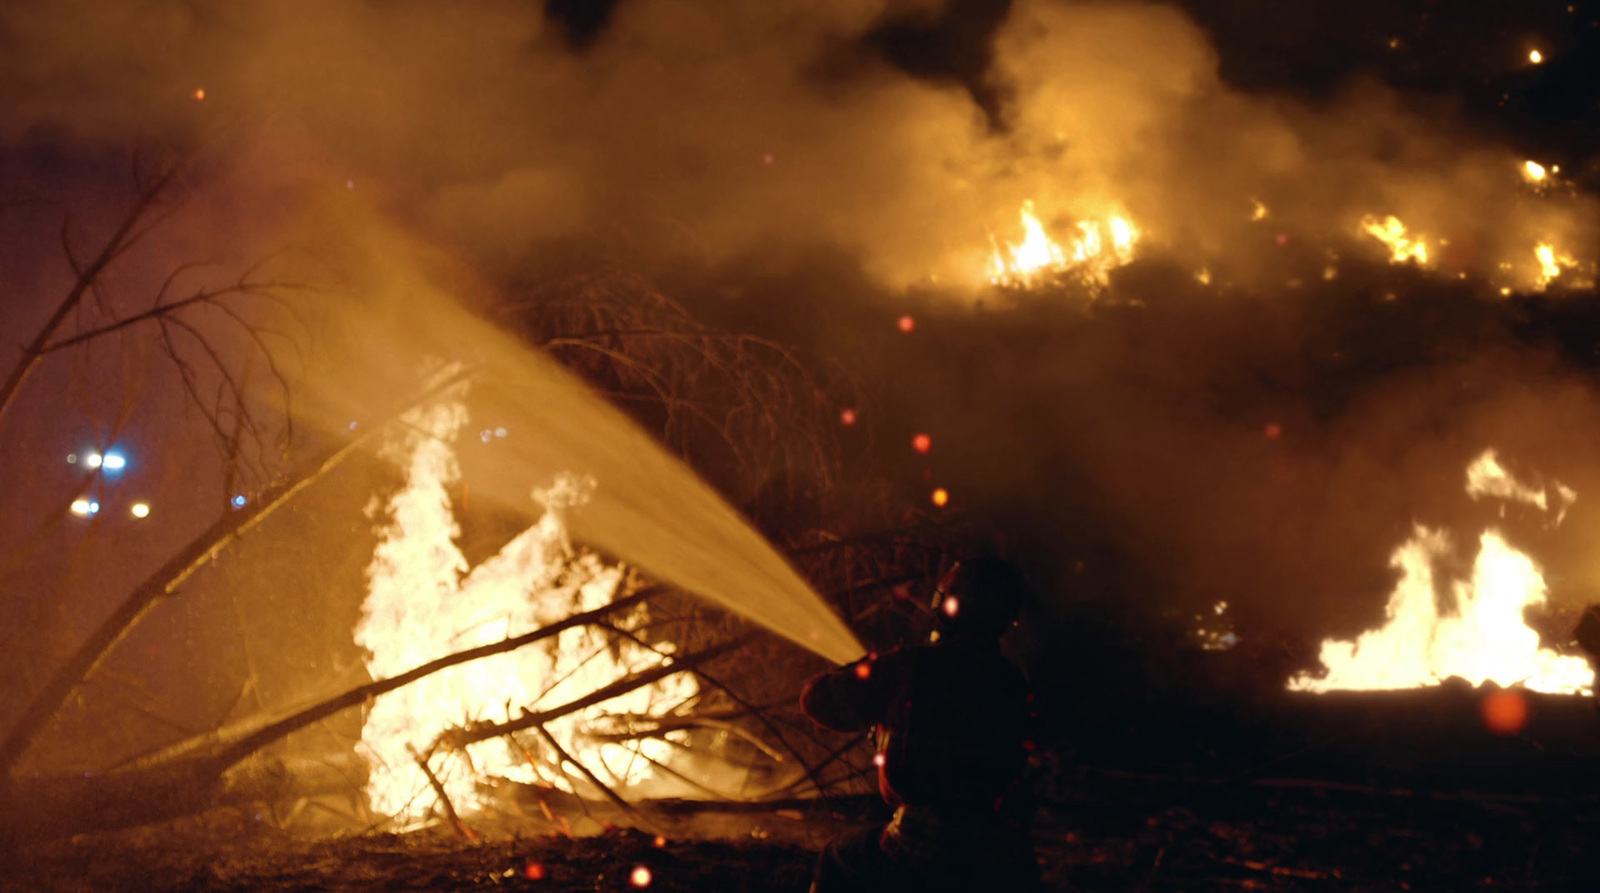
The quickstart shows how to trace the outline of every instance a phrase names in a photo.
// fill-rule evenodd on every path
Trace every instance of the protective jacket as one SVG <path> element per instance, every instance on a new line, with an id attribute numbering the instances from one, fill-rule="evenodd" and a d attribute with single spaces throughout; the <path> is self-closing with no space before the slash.
<path id="1" fill-rule="evenodd" d="M 880 791 L 891 805 L 921 807 L 942 815 L 1003 810 L 1023 773 L 1029 745 L 1030 708 L 1026 681 L 1019 670 L 1001 654 L 997 641 L 953 638 L 937 643 L 904 648 L 869 657 L 821 675 L 808 684 L 801 696 L 801 708 L 819 725 L 841 732 L 861 731 L 876 725 Z"/>

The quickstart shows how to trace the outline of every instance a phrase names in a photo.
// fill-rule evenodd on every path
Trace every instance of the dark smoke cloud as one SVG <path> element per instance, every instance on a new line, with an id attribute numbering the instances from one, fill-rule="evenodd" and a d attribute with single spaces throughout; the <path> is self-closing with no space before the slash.
<path id="1" fill-rule="evenodd" d="M 1238 255 L 1256 197 L 1297 237 L 1349 239 L 1363 214 L 1398 214 L 1418 230 L 1478 245 L 1460 264 L 1485 269 L 1514 255 L 1524 267 L 1537 239 L 1576 244 L 1591 224 L 1591 209 L 1528 209 L 1511 154 L 1455 133 L 1435 109 L 1422 114 L 1380 88 L 1367 87 L 1321 109 L 1235 93 L 1223 84 L 1209 39 L 1181 11 L 1160 5 L 1089 3 L 866 2 L 723 4 L 669 0 L 635 0 L 612 7 L 604 27 L 575 52 L 569 31 L 524 2 L 471 5 L 263 3 L 199 5 L 66 3 L 14 8 L 5 21 L 7 134 L 58 132 L 111 141 L 133 132 L 186 133 L 217 119 L 251 119 L 270 139 L 307 145 L 323 163 L 316 175 L 376 191 L 434 232 L 503 262 L 550 238 L 627 232 L 634 242 L 677 253 L 689 244 L 711 262 L 827 244 L 855 254 L 872 274 L 893 287 L 929 279 L 976 285 L 985 273 L 989 232 L 1011 239 L 1021 201 L 1032 199 L 1059 234 L 1075 220 L 1131 211 L 1150 244 L 1228 263 L 1246 278 L 1258 264 Z"/>

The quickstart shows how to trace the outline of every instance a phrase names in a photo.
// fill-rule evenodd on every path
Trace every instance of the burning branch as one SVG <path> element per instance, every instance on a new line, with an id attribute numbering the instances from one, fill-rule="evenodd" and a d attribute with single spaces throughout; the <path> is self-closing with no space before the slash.
<path id="1" fill-rule="evenodd" d="M 653 587 L 619 599 L 598 609 L 574 615 L 556 623 L 499 642 L 460 651 L 434 660 L 401 674 L 356 687 L 275 721 L 262 725 L 249 721 L 167 749 L 142 763 L 193 750 L 210 743 L 222 743 L 221 758 L 231 763 L 280 738 L 339 712 L 410 684 L 445 669 L 497 654 L 508 652 L 551 637 L 571 628 L 593 623 L 612 613 L 640 604 L 664 591 L 662 587 Z M 550 712 L 549 720 L 589 705 L 582 704 L 571 709 L 557 708 Z"/>
<path id="2" fill-rule="evenodd" d="M 691 670 L 697 666 L 728 653 L 748 643 L 752 637 L 747 635 L 675 659 L 647 670 L 624 677 L 585 696 L 558 707 L 525 715 L 509 722 L 474 724 L 442 733 L 438 743 L 457 748 L 464 748 L 472 744 L 532 728 L 656 682 L 670 675 Z"/>

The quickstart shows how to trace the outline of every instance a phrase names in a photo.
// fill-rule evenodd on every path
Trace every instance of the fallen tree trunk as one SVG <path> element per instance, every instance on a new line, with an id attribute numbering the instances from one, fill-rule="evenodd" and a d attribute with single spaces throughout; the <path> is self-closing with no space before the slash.
<path id="1" fill-rule="evenodd" d="M 352 753 L 333 760 L 284 759 L 259 755 L 230 765 L 213 756 L 200 756 L 133 771 L 15 780 L 11 799 L 0 810 L 0 843 L 5 844 L 134 826 L 193 815 L 213 808 L 330 794 L 357 794 L 365 781 L 366 765 Z"/>
<path id="2" fill-rule="evenodd" d="M 316 722 L 448 668 L 529 645 L 581 625 L 592 624 L 663 592 L 658 585 L 627 596 L 607 605 L 503 641 L 450 654 L 399 675 L 361 685 L 278 718 L 255 718 L 181 741 L 112 772 L 45 778 L 13 778 L 0 800 L 0 842 L 20 836 L 58 836 L 158 821 L 195 813 L 219 804 L 220 794 L 247 799 L 266 799 L 257 788 L 270 787 L 271 772 L 259 783 L 229 782 L 227 772 L 263 747 Z M 675 659 L 673 663 L 627 677 L 573 702 L 535 714 L 546 722 L 691 667 L 744 643 L 741 639 Z"/>

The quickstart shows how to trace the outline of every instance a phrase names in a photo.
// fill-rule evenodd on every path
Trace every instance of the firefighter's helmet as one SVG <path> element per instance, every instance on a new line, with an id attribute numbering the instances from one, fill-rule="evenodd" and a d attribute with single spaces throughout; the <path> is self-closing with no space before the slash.
<path id="1" fill-rule="evenodd" d="M 1015 567 L 1001 558 L 984 557 L 959 561 L 943 576 L 935 590 L 932 606 L 942 630 L 976 636 L 997 637 L 1016 622 L 1027 591 L 1027 584 Z"/>

